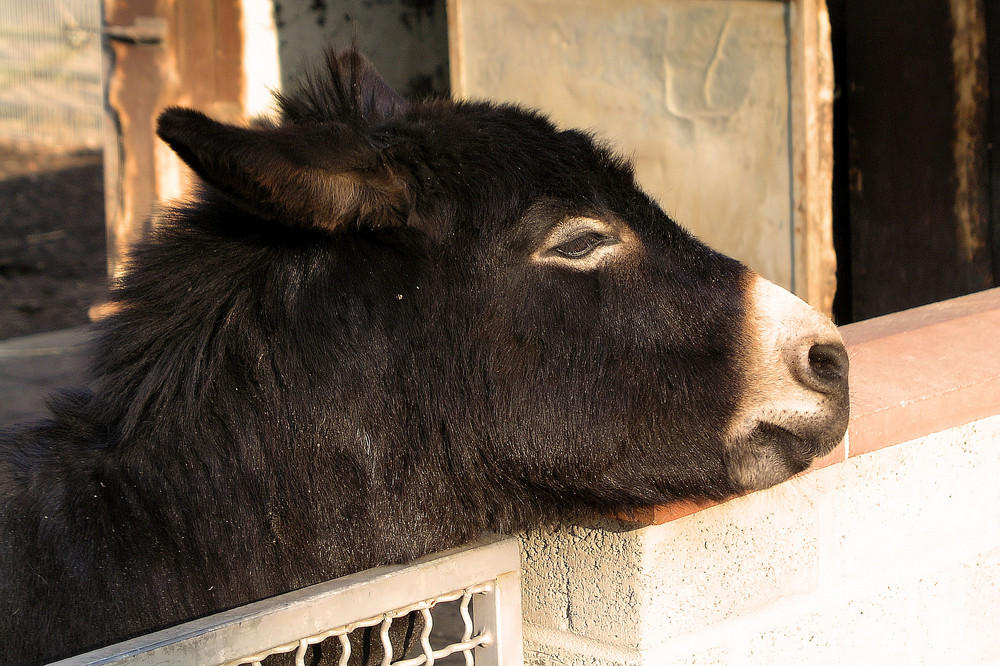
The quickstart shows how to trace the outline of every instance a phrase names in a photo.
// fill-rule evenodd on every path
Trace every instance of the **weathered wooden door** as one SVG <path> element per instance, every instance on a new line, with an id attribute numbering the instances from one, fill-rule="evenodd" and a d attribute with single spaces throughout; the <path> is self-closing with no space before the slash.
<path id="1" fill-rule="evenodd" d="M 105 183 L 108 238 L 109 275 L 113 280 L 120 271 L 128 247 L 146 232 L 153 203 L 179 196 L 187 185 L 188 173 L 165 144 L 155 139 L 155 119 L 163 108 L 173 105 L 191 106 L 219 118 L 239 117 L 243 110 L 244 86 L 240 0 L 104 0 L 106 83 Z"/>

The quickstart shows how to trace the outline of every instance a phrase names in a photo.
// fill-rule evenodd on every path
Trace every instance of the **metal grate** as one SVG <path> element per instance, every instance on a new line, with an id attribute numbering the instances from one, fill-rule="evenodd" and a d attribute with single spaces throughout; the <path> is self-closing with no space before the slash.
<path id="1" fill-rule="evenodd" d="M 522 664 L 520 597 L 520 553 L 517 539 L 494 539 L 424 558 L 410 565 L 378 568 L 268 599 L 58 662 L 58 666 L 95 666 L 109 664 L 144 666 L 164 663 L 239 666 L 247 664 L 269 666 L 273 662 L 304 664 L 311 648 L 318 645 L 339 655 L 338 664 L 347 665 L 357 645 L 375 645 L 375 663 L 385 666 L 412 666 L 454 663 L 481 666 L 509 666 Z M 406 629 L 402 617 L 419 628 L 411 649 L 396 655 L 400 629 Z M 436 630 L 448 607 L 458 618 L 456 626 L 443 632 Z"/>
<path id="2" fill-rule="evenodd" d="M 340 655 L 338 665 L 347 666 L 353 651 L 350 635 L 359 630 L 378 626 L 377 640 L 382 652 L 381 664 L 395 666 L 420 666 L 424 664 L 434 664 L 448 657 L 462 655 L 466 666 L 474 664 L 474 649 L 489 647 L 494 639 L 490 630 L 475 631 L 471 610 L 472 595 L 486 595 L 492 593 L 496 581 L 486 583 L 425 600 L 341 627 L 329 630 L 229 662 L 226 666 L 241 666 L 245 664 L 256 666 L 267 666 L 263 662 L 269 657 L 294 651 L 295 666 L 305 666 L 307 652 L 310 647 L 336 638 Z M 435 627 L 433 608 L 451 601 L 460 601 L 459 614 L 463 629 L 461 636 L 437 649 L 433 647 L 431 637 Z M 394 619 L 409 618 L 412 614 L 418 614 L 422 625 L 415 656 L 395 655 L 393 641 L 390 635 Z"/>
<path id="3" fill-rule="evenodd" d="M 98 148 L 101 144 L 103 116 L 101 77 L 101 0 L 0 0 L 0 140 L 37 143 L 74 148 Z"/>

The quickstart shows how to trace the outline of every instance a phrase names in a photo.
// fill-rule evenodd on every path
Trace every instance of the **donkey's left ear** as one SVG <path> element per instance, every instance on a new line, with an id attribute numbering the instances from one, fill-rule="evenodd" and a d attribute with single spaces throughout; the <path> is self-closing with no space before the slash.
<path id="1" fill-rule="evenodd" d="M 160 114 L 156 133 L 209 185 L 225 195 L 237 205 L 256 215 L 290 224 L 315 228 L 335 229 L 350 225 L 381 227 L 403 223 L 409 209 L 408 177 L 402 170 L 393 168 L 385 158 L 385 145 L 376 145 L 364 130 L 337 121 L 276 127 L 241 127 L 218 122 L 197 111 L 172 107 Z"/>

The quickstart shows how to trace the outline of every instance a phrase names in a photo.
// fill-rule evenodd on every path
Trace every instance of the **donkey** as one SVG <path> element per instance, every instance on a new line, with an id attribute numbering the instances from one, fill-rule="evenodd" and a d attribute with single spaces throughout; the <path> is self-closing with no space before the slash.
<path id="1" fill-rule="evenodd" d="M 128 270 L 112 293 L 118 311 L 100 324 L 87 388 L 54 396 L 47 419 L 0 436 L 0 664 L 33 663 L 55 659 L 376 565 L 399 563 L 470 540 L 487 530 L 504 533 L 684 500 L 718 500 L 773 485 L 806 468 L 842 440 L 848 418 L 848 357 L 833 323 L 735 260 L 709 249 L 667 216 L 637 185 L 628 162 L 586 133 L 560 129 L 536 111 L 489 102 L 406 101 L 388 86 L 361 55 L 350 50 L 328 56 L 324 67 L 278 98 L 279 119 L 240 126 L 218 122 L 197 111 L 172 107 L 160 116 L 157 133 L 205 183 L 192 197 L 159 213 L 151 237 L 133 249 Z"/>

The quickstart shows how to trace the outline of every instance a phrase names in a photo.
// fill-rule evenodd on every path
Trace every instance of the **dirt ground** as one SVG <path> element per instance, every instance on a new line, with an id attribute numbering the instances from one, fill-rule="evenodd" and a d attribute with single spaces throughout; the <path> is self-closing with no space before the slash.
<path id="1" fill-rule="evenodd" d="M 100 152 L 67 152 L 0 145 L 0 340 L 82 325 L 88 321 L 87 308 L 104 299 L 106 291 L 106 265 L 102 160 Z"/>

